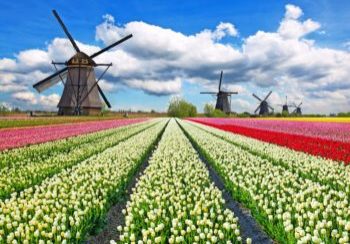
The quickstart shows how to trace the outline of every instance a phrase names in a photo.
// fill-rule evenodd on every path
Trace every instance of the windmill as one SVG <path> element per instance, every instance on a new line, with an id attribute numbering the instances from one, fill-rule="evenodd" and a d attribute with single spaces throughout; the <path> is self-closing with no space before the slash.
<path id="1" fill-rule="evenodd" d="M 288 104 L 288 100 L 286 95 L 286 99 L 284 104 L 279 104 L 277 105 L 282 107 L 282 113 L 286 113 L 289 114 L 289 107 L 291 107 L 294 105 L 292 104 Z"/>
<path id="2" fill-rule="evenodd" d="M 238 92 L 236 92 L 222 91 L 221 88 L 223 73 L 223 71 L 221 71 L 219 83 L 218 92 L 200 92 L 200 94 L 210 94 L 215 95 L 217 96 L 217 100 L 216 104 L 215 109 L 218 109 L 228 114 L 231 113 L 231 95 L 234 94 L 238 94 Z"/>
<path id="3" fill-rule="evenodd" d="M 294 102 L 293 107 L 295 107 L 294 112 L 293 110 L 292 114 L 301 115 L 302 115 L 301 107 L 302 103 L 301 101 L 299 105 L 296 105 Z"/>
<path id="4" fill-rule="evenodd" d="M 61 19 L 55 10 L 52 10 L 54 16 L 55 16 L 76 52 L 77 53 L 66 62 L 51 62 L 55 66 L 56 72 L 39 82 L 33 85 L 33 86 L 39 93 L 58 83 L 60 80 L 64 85 L 64 89 L 60 100 L 57 106 L 59 108 L 58 115 L 70 115 L 93 114 L 100 113 L 103 106 L 104 106 L 99 95 L 101 96 L 108 108 L 112 108 L 110 104 L 98 83 L 106 72 L 112 65 L 112 63 L 104 64 L 96 64 L 93 59 L 110 49 L 118 45 L 132 37 L 131 34 L 108 46 L 91 55 L 90 56 L 81 51 Z M 96 79 L 94 68 L 98 66 L 105 66 L 106 68 L 99 77 L 100 78 Z M 66 67 L 58 70 L 56 65 L 62 65 Z"/>
<path id="5" fill-rule="evenodd" d="M 270 95 L 271 95 L 272 91 L 270 91 L 266 96 L 264 99 L 260 99 L 258 96 L 253 93 L 252 95 L 260 102 L 258 107 L 256 109 L 254 113 L 257 113 L 259 110 L 259 115 L 268 115 L 269 113 L 274 111 L 274 109 L 268 104 L 267 100 Z"/>

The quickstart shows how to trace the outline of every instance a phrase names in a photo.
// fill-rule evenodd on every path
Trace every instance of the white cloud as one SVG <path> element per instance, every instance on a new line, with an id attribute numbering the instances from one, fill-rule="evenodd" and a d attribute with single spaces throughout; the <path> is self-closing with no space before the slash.
<path id="1" fill-rule="evenodd" d="M 12 97 L 19 101 L 32 104 L 37 104 L 37 99 L 34 93 L 32 92 L 27 91 L 25 92 L 17 92 L 13 94 L 12 93 Z"/>
<path id="2" fill-rule="evenodd" d="M 101 79 L 103 80 L 99 81 L 99 83 L 98 83 L 101 88 L 104 92 L 110 92 L 118 90 L 118 89 L 117 85 L 111 82 L 106 81 L 108 80 Z"/>
<path id="3" fill-rule="evenodd" d="M 314 21 L 310 19 L 308 19 L 305 21 L 301 21 L 298 19 L 302 16 L 303 12 L 302 11 L 299 7 L 289 4 L 286 7 L 285 17 L 280 24 L 278 31 L 279 34 L 283 37 L 289 39 L 298 39 L 308 34 L 317 30 L 321 27 L 320 23 Z"/>
<path id="4" fill-rule="evenodd" d="M 233 23 L 221 22 L 213 30 L 207 29 L 188 35 L 166 28 L 139 21 L 132 21 L 123 25 L 116 25 L 113 15 L 103 15 L 104 22 L 96 27 L 96 40 L 101 41 L 104 45 L 108 45 L 126 35 L 132 33 L 133 37 L 128 41 L 96 58 L 96 62 L 106 63 L 113 62 L 113 64 L 100 84 L 106 91 L 114 91 L 125 86 L 142 90 L 148 94 L 159 95 L 180 94 L 183 81 L 205 88 L 217 89 L 220 70 L 224 70 L 224 86 L 231 90 L 239 90 L 241 96 L 246 96 L 248 102 L 255 106 L 255 102 L 251 96 L 252 92 L 260 92 L 271 89 L 282 97 L 286 94 L 293 100 L 305 99 L 305 109 L 310 112 L 319 108 L 326 112 L 348 110 L 350 103 L 348 96 L 350 88 L 348 81 L 350 74 L 350 52 L 317 46 L 317 41 L 308 38 L 308 34 L 322 32 L 320 23 L 311 19 L 303 20 L 304 14 L 300 7 L 288 4 L 283 18 L 274 32 L 267 32 L 260 30 L 253 34 L 244 38 L 242 46 L 236 48 L 230 43 L 220 41 L 225 37 L 238 37 L 238 31 Z M 56 38 L 50 42 L 45 50 L 24 50 L 16 55 L 14 59 L 4 58 L 0 60 L 0 91 L 16 94 L 30 91 L 31 85 L 54 71 L 50 64 L 51 60 L 64 61 L 73 55 L 74 51 L 68 39 Z M 90 55 L 101 48 L 95 46 L 77 42 L 80 48 Z M 48 101 L 35 97 L 37 102 Z M 237 100 L 243 109 L 244 101 Z M 278 98 L 271 97 L 272 102 L 277 102 Z M 102 69 L 98 67 L 97 72 L 101 73 Z M 322 94 L 322 98 L 316 94 Z"/>
<path id="5" fill-rule="evenodd" d="M 285 7 L 286 11 L 285 12 L 285 19 L 295 19 L 295 20 L 299 18 L 303 15 L 303 12 L 301 8 L 297 6 L 291 4 L 287 4 Z"/>
<path id="6" fill-rule="evenodd" d="M 179 93 L 181 90 L 181 81 L 182 80 L 178 79 L 167 81 L 147 80 L 148 81 L 139 80 L 133 79 L 135 80 L 130 80 L 128 81 L 128 85 L 133 88 L 141 89 L 150 94 L 156 95 L 173 94 Z"/>
<path id="7" fill-rule="evenodd" d="M 47 96 L 43 95 L 40 95 L 39 99 L 39 103 L 45 107 L 50 108 L 55 108 L 57 105 L 60 99 L 60 96 L 57 94 L 55 93 Z"/>
<path id="8" fill-rule="evenodd" d="M 236 98 L 232 98 L 231 103 L 231 107 L 232 111 L 244 111 L 251 112 L 254 108 L 255 110 L 255 104 L 252 103 L 244 99 Z"/>
<path id="9" fill-rule="evenodd" d="M 238 36 L 238 32 L 234 25 L 231 23 L 227 23 L 221 22 L 216 28 L 216 29 L 212 34 L 212 38 L 216 40 L 221 40 L 223 37 L 228 36 L 234 37 Z"/>

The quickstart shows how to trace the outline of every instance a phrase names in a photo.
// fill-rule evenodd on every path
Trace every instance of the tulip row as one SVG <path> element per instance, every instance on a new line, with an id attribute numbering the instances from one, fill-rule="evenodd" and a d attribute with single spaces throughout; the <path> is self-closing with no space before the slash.
<path id="1" fill-rule="evenodd" d="M 0 243 L 72 243 L 81 242 L 86 234 L 93 226 L 97 222 L 103 218 L 110 204 L 118 197 L 125 187 L 126 183 L 134 173 L 139 165 L 150 151 L 153 145 L 165 126 L 167 120 L 162 120 L 157 124 L 105 151 L 88 159 L 45 180 L 40 184 L 26 189 L 18 194 L 14 194 L 8 199 L 0 201 Z"/>
<path id="2" fill-rule="evenodd" d="M 292 121 L 273 119 L 266 120 L 250 118 L 231 119 L 229 118 L 197 118 L 194 120 L 211 123 L 214 123 L 218 125 L 227 125 L 240 126 L 248 128 L 257 129 L 268 131 L 286 133 L 291 134 L 302 135 L 311 137 L 337 141 L 344 142 L 350 142 L 350 123 L 332 123 L 322 122 L 300 121 Z"/>
<path id="3" fill-rule="evenodd" d="M 139 122 L 142 122 L 142 120 L 120 120 L 124 122 L 109 124 L 115 126 L 111 128 L 106 128 L 105 130 L 74 136 L 59 140 L 45 142 L 45 143 L 36 144 L 25 147 L 16 148 L 0 152 L 0 168 L 7 167 L 18 166 L 18 164 L 24 164 L 33 161 L 41 161 L 51 157 L 53 157 L 62 153 L 68 153 L 74 149 L 75 147 L 83 145 L 85 143 L 90 143 L 113 134 L 117 130 L 123 128 L 127 128 L 124 126 L 137 126 Z M 24 133 L 27 136 L 33 136 L 33 134 Z M 49 128 L 45 128 L 49 131 L 50 132 Z"/>
<path id="4" fill-rule="evenodd" d="M 297 151 L 300 151 L 308 153 L 312 155 L 320 156 L 334 160 L 346 163 L 346 164 L 350 163 L 350 142 L 346 141 L 337 141 L 330 139 L 319 138 L 314 136 L 308 136 L 290 133 L 289 134 L 287 128 L 285 132 L 272 131 L 268 130 L 254 128 L 250 128 L 243 125 L 228 124 L 224 124 L 218 123 L 218 120 L 192 119 L 193 121 L 218 128 L 223 130 L 250 137 L 267 142 L 287 147 Z M 343 134 L 348 132 L 344 131 Z M 335 124 L 334 122 L 329 124 Z"/>
<path id="5" fill-rule="evenodd" d="M 344 191 L 350 198 L 350 167 L 340 164 L 331 160 L 327 160 L 320 157 L 316 157 L 305 153 L 295 151 L 287 148 L 264 142 L 251 138 L 223 131 L 212 127 L 202 125 L 196 123 L 194 125 L 235 145 L 254 154 L 267 159 L 276 165 L 279 165 L 291 171 L 296 172 L 301 176 L 328 186 L 335 190 Z"/>
<path id="6" fill-rule="evenodd" d="M 283 243 L 348 243 L 350 230 L 350 208 L 348 198 L 345 192 L 333 190 L 328 186 L 302 177 L 296 172 L 275 164 L 268 160 L 251 153 L 190 124 L 189 122 L 181 122 L 181 124 L 204 155 L 214 166 L 225 182 L 227 187 L 232 193 L 234 197 L 250 208 L 254 216 L 273 238 Z"/>
<path id="7" fill-rule="evenodd" d="M 61 139 L 69 137 L 108 129 L 126 125 L 143 121 L 146 119 L 129 119 L 125 120 L 121 119 L 116 120 L 111 120 L 88 122 L 74 123 L 61 125 L 41 126 L 37 127 L 4 129 L 0 130 L 0 150 L 21 147 L 30 144 L 34 144 Z"/>
<path id="8" fill-rule="evenodd" d="M 123 213 L 125 214 L 125 223 L 124 227 L 119 226 L 120 235 L 119 240 L 123 243 L 208 243 L 238 243 L 242 241 L 237 219 L 232 211 L 224 208 L 225 201 L 222 197 L 222 193 L 210 180 L 208 171 L 189 141 L 174 120 L 171 120 L 150 160 L 149 165 L 137 183 Z"/>
<path id="9" fill-rule="evenodd" d="M 72 166 L 96 154 L 100 153 L 104 150 L 115 145 L 121 141 L 141 131 L 154 124 L 154 122 L 147 122 L 139 124 L 128 126 L 97 133 L 97 135 L 92 134 L 79 138 L 60 143 L 66 149 L 44 160 L 37 156 L 33 159 L 29 160 L 29 157 L 25 160 L 14 163 L 10 166 L 4 167 L 0 169 L 0 200 L 10 196 L 11 193 L 20 191 L 41 182 L 46 178 L 58 173 L 59 172 L 64 169 Z M 24 147 L 21 151 L 27 151 Z M 79 139 L 83 142 L 79 144 Z"/>

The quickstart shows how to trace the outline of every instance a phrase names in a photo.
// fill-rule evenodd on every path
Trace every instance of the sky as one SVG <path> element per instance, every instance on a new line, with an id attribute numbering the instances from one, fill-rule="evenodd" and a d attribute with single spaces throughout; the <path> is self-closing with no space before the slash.
<path id="1" fill-rule="evenodd" d="M 0 103 L 24 109 L 36 109 L 55 110 L 64 87 L 60 83 L 39 94 L 31 86 L 55 71 L 50 61 L 62 62 L 74 55 L 74 50 L 51 12 L 55 8 L 81 49 L 87 54 L 91 54 L 131 33 L 133 38 L 97 57 L 95 61 L 114 63 L 101 81 L 101 85 L 114 110 L 124 109 L 165 111 L 170 99 L 175 96 L 180 96 L 192 103 L 201 111 L 206 103 L 215 104 L 215 97 L 208 95 L 199 95 L 200 91 L 217 91 L 220 70 L 224 70 L 223 89 L 230 91 L 238 91 L 238 95 L 232 96 L 232 110 L 238 112 L 253 112 L 259 103 L 251 93 L 263 97 L 272 89 L 269 101 L 276 111 L 281 110 L 280 104 L 288 97 L 288 103 L 303 103 L 303 112 L 308 113 L 333 113 L 350 110 L 350 1 L 345 0 L 247 1 L 157 1 L 153 0 L 137 1 L 98 0 L 68 1 L 19 0 L 19 1 L 0 1 Z M 100 68 L 96 70 L 97 76 L 104 71 Z"/>

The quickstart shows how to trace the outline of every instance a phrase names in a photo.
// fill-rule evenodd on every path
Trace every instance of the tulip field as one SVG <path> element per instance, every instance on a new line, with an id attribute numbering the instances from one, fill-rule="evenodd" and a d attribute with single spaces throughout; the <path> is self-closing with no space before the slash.
<path id="1" fill-rule="evenodd" d="M 287 147 L 296 150 L 346 163 L 350 163 L 350 123 L 320 122 L 298 121 L 265 120 L 255 119 L 223 119 L 197 118 L 192 120 L 194 121 L 238 134 L 250 137 L 267 142 Z"/>
<path id="2" fill-rule="evenodd" d="M 349 139 L 350 133 L 349 124 L 294 121 L 284 121 L 249 119 L 211 119 L 197 118 L 189 120 L 163 118 L 103 121 L 99 125 L 84 125 L 78 134 L 66 134 L 65 138 L 52 136 L 48 141 L 33 141 L 33 145 L 21 144 L 15 148 L 9 148 L 0 152 L 0 243 L 97 243 L 134 243 L 328 243 L 349 243 L 350 225 L 350 196 Z M 111 215 L 111 209 L 118 205 L 118 210 Z M 109 224 L 114 218 L 118 224 Z M 53 126 L 46 126 L 48 132 Z M 64 124 L 63 129 L 72 124 Z M 297 148 L 297 143 L 304 145 Z M 109 235 L 102 235 L 106 230 Z"/>
<path id="3" fill-rule="evenodd" d="M 0 150 L 14 148 L 30 144 L 33 144 L 45 142 L 79 135 L 117 127 L 133 123 L 135 123 L 145 120 L 143 119 L 130 119 L 128 120 L 109 120 L 101 121 L 85 122 L 66 124 L 58 125 L 44 126 L 21 128 L 6 129 L 0 130 Z"/>

